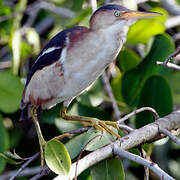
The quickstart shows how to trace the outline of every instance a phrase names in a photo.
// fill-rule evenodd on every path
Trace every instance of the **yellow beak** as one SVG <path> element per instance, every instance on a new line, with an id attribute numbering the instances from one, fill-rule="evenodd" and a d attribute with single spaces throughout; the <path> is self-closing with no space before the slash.
<path id="1" fill-rule="evenodd" d="M 123 19 L 129 20 L 132 19 L 141 19 L 154 17 L 162 15 L 162 14 L 154 12 L 148 12 L 134 11 L 126 11 L 126 13 L 125 11 L 121 17 Z"/>

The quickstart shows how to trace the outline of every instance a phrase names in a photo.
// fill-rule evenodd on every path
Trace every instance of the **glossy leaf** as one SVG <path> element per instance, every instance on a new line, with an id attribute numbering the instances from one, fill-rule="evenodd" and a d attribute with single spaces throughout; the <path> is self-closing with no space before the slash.
<path id="1" fill-rule="evenodd" d="M 152 107 L 156 110 L 160 117 L 162 117 L 170 113 L 173 109 L 173 105 L 171 91 L 169 87 L 169 86 L 164 78 L 160 76 L 151 76 L 146 82 L 142 90 L 138 106 L 138 108 L 143 107 L 148 107 L 146 106 Z M 136 127 L 138 128 L 154 121 L 154 118 L 151 112 L 149 112 L 145 111 L 137 115 L 135 123 L 136 123 Z"/>
<path id="2" fill-rule="evenodd" d="M 0 153 L 0 157 L 4 159 L 5 160 L 7 160 L 5 161 L 13 165 L 17 165 L 22 163 L 23 161 L 24 163 L 23 159 L 16 155 L 11 153 L 12 152 L 7 151 L 9 152 Z"/>
<path id="3" fill-rule="evenodd" d="M 75 137 L 68 141 L 65 145 L 68 151 L 71 158 L 72 159 L 73 159 L 78 156 L 81 151 L 82 150 L 84 146 L 84 142 L 86 134 L 87 133 L 82 133 L 84 134 L 81 134 Z"/>
<path id="4" fill-rule="evenodd" d="M 173 101 L 175 104 L 179 104 L 180 102 L 180 90 L 179 85 L 180 79 L 180 75 L 179 71 L 176 71 L 174 72 L 169 76 L 167 78 L 169 86 L 170 85 L 172 92 L 173 97 Z"/>
<path id="5" fill-rule="evenodd" d="M 45 146 L 45 160 L 48 166 L 51 170 L 57 174 L 59 174 L 63 176 L 67 176 L 70 170 L 71 164 L 71 160 L 67 150 L 66 149 L 64 145 L 60 142 L 56 140 L 52 139 L 53 140 L 48 141 Z"/>
<path id="6" fill-rule="evenodd" d="M 23 90 L 23 86 L 24 87 L 19 78 L 11 73 L 12 72 L 5 70 L 7 71 L 1 71 L 0 74 L 0 110 L 6 113 L 12 113 L 18 110 L 20 105 L 21 98 Z"/>
<path id="7" fill-rule="evenodd" d="M 84 141 L 84 146 L 86 146 L 86 148 L 85 149 L 89 151 L 93 151 L 98 149 L 108 144 L 117 139 L 117 137 L 110 134 L 109 134 L 105 129 L 103 133 L 99 130 L 92 128 L 88 130 L 85 136 Z M 119 133 L 116 131 L 118 130 L 111 126 L 107 126 L 116 133 Z"/>
<path id="8" fill-rule="evenodd" d="M 91 176 L 92 180 L 101 180 L 99 179 L 106 180 L 123 180 L 125 179 L 125 175 L 124 170 L 122 164 L 122 162 L 118 159 L 109 159 L 105 160 L 97 164 L 91 168 Z"/>
<path id="9" fill-rule="evenodd" d="M 135 67 L 139 64 L 141 60 L 139 56 L 133 51 L 129 49 L 126 48 L 126 49 L 121 50 L 121 51 L 118 56 L 117 58 L 117 62 L 119 66 L 121 71 L 124 72 L 125 72 Z"/>
<path id="10" fill-rule="evenodd" d="M 165 30 L 165 26 L 164 24 L 167 17 L 167 13 L 164 9 L 156 8 L 157 9 L 152 9 L 152 11 L 161 13 L 164 15 L 157 17 L 151 18 L 139 20 L 134 24 L 130 27 L 127 38 L 127 43 L 130 44 L 134 44 L 132 45 L 139 43 L 147 43 L 150 39 L 152 36 L 163 33 Z"/>
<path id="11" fill-rule="evenodd" d="M 153 41 L 152 44 L 150 51 L 140 64 L 135 68 L 131 70 L 126 72 L 122 79 L 122 91 L 123 97 L 126 103 L 131 106 L 137 106 L 141 92 L 142 88 L 143 87 L 146 80 L 150 77 L 155 74 L 160 74 L 165 75 L 171 71 L 171 70 L 168 69 L 157 65 L 154 63 L 158 60 L 159 61 L 164 61 L 174 50 L 174 44 L 171 38 L 167 34 L 163 34 L 161 35 L 157 35 Z"/>

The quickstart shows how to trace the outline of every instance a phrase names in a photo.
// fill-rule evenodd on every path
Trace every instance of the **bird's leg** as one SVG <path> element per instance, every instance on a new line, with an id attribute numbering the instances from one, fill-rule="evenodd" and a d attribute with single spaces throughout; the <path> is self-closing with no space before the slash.
<path id="1" fill-rule="evenodd" d="M 115 127 L 117 129 L 119 129 L 118 124 L 116 122 L 108 121 L 98 120 L 100 119 L 90 117 L 80 116 L 75 116 L 67 115 L 66 111 L 67 109 L 67 107 L 63 107 L 63 109 L 62 109 L 60 114 L 63 119 L 68 120 L 77 121 L 81 122 L 86 126 L 91 126 L 99 130 L 103 133 L 104 129 L 109 133 L 116 136 L 116 137 L 120 138 L 119 134 L 116 133 L 107 126 L 109 125 Z"/>
<path id="2" fill-rule="evenodd" d="M 44 153 L 44 149 L 46 142 L 43 137 L 40 127 L 37 115 L 37 109 L 36 107 L 32 107 L 31 110 L 31 117 L 32 115 L 33 122 L 35 126 L 39 141 L 40 146 L 41 162 L 41 166 L 43 169 L 44 165 L 44 160 L 45 162 Z"/>

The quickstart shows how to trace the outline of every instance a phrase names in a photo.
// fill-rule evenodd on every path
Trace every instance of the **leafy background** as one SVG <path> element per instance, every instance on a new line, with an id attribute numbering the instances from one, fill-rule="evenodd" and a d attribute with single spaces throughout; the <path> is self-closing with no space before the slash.
<path id="1" fill-rule="evenodd" d="M 19 117 L 21 112 L 19 107 L 22 93 L 26 77 L 36 57 L 44 45 L 57 33 L 65 28 L 71 27 L 78 24 L 88 26 L 89 19 L 92 12 L 91 5 L 88 0 L 70 0 L 34 1 L 21 0 L 17 1 L 13 0 L 1 0 L 0 3 L 0 135 L 0 153 L 15 149 L 16 153 L 22 157 L 26 157 L 31 156 L 39 151 L 39 147 L 35 130 L 31 121 L 19 122 Z M 160 1 L 153 2 L 149 1 L 138 5 L 139 10 L 149 10 L 162 13 L 164 15 L 155 18 L 140 20 L 131 27 L 128 34 L 126 43 L 118 56 L 113 68 L 108 68 L 107 73 L 110 74 L 110 81 L 113 93 L 117 101 L 119 110 L 124 115 L 137 108 L 148 106 L 155 108 L 161 117 L 180 107 L 180 90 L 179 86 L 180 76 L 178 72 L 155 65 L 156 60 L 163 61 L 173 52 L 180 42 L 179 38 L 175 38 L 179 31 L 180 27 L 178 26 L 168 29 L 166 27 L 166 21 L 173 16 L 164 9 Z M 81 115 L 95 117 L 106 120 L 115 120 L 115 117 L 111 102 L 105 91 L 100 77 L 94 84 L 92 88 L 75 99 L 68 110 L 69 114 Z M 112 179 L 128 179 L 143 179 L 143 167 L 137 164 L 124 159 L 120 160 L 116 159 L 108 159 L 88 169 L 79 176 L 79 179 L 85 180 Z M 167 139 L 143 146 L 147 153 L 163 169 L 177 179 L 180 179 L 180 148 Z M 49 110 L 44 111 L 41 120 L 41 125 L 44 137 L 48 140 L 66 131 L 82 127 L 81 123 L 73 122 L 68 122 L 59 117 L 59 112 L 62 104 L 60 104 Z M 88 132 L 72 138 L 63 140 L 73 162 L 80 152 L 90 139 L 98 134 L 90 129 Z M 128 120 L 127 124 L 135 128 L 138 128 L 155 120 L 150 112 L 144 112 Z M 12 170 L 19 169 L 20 165 L 13 165 L 8 163 L 4 159 L 0 158 L 0 174 L 6 173 Z M 99 144 L 99 139 L 95 139 L 95 143 L 91 146 L 86 147 L 86 153 L 112 141 L 113 137 L 109 137 L 106 133 L 106 139 Z M 127 6 L 135 9 L 138 7 L 134 3 L 126 1 Z M 38 159 L 29 166 L 34 167 L 39 166 L 40 162 Z M 42 179 L 51 179 L 56 175 L 52 173 Z M 107 1 L 99 0 L 98 6 L 102 5 Z M 151 179 L 157 179 L 157 177 L 151 172 Z M 53 10 L 48 9 L 46 2 L 50 4 Z M 14 164 L 21 158 L 14 157 Z M 57 8 L 63 8 L 70 11 L 61 11 Z M 29 179 L 30 176 L 16 179 Z M 131 152 L 138 153 L 136 149 L 132 149 Z M 177 63 L 180 58 L 176 58 Z M 179 0 L 176 1 L 180 4 Z"/>

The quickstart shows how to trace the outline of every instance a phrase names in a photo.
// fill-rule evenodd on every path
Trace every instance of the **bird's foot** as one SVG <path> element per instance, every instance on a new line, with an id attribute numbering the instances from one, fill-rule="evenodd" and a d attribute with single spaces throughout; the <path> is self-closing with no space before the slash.
<path id="1" fill-rule="evenodd" d="M 99 130 L 103 133 L 104 131 L 105 130 L 112 135 L 116 136 L 119 140 L 120 139 L 120 135 L 116 133 L 111 129 L 107 126 L 111 126 L 117 129 L 118 130 L 119 128 L 117 123 L 115 122 L 110 121 L 106 121 L 100 120 L 96 118 L 91 118 L 90 117 L 89 122 L 84 122 L 84 125 L 89 126 L 91 126 Z"/>

